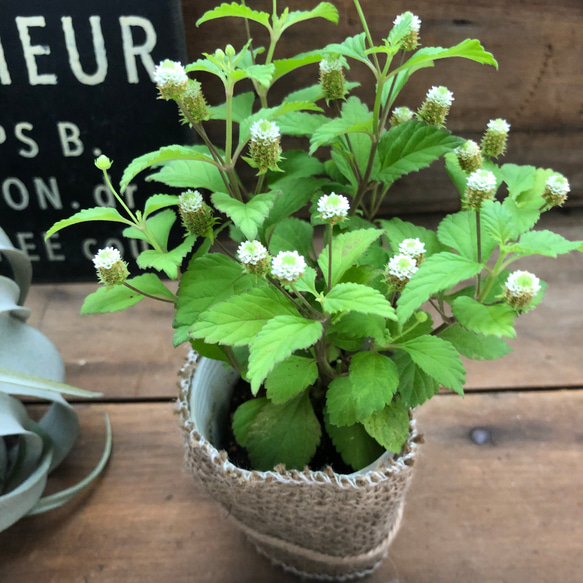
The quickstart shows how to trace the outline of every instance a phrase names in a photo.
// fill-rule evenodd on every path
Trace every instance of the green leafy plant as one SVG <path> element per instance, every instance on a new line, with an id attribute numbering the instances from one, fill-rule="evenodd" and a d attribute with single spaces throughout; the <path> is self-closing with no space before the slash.
<path id="1" fill-rule="evenodd" d="M 398 16 L 385 39 L 374 41 L 358 0 L 353 1 L 362 24 L 362 33 L 317 50 L 285 58 L 276 58 L 278 41 L 291 26 L 316 18 L 337 22 L 337 8 L 325 1 L 308 11 L 278 10 L 276 0 L 271 14 L 249 8 L 243 0 L 210 9 L 197 23 L 228 17 L 236 19 L 247 29 L 248 42 L 238 51 L 230 44 L 185 66 L 164 60 L 154 72 L 161 98 L 177 102 L 181 120 L 198 134 L 200 146 L 168 146 L 135 159 L 123 172 L 119 194 L 108 178 L 111 162 L 103 155 L 96 161 L 121 207 L 87 209 L 52 226 L 47 236 L 71 225 L 94 220 L 126 223 L 125 236 L 145 240 L 150 246 L 136 261 L 150 272 L 131 278 L 117 250 L 103 249 L 94 259 L 103 287 L 86 299 L 83 313 L 119 311 L 148 297 L 174 304 L 175 345 L 187 342 L 204 357 L 221 360 L 238 370 L 255 396 L 241 404 L 234 415 L 233 432 L 257 469 L 266 470 L 280 463 L 300 469 L 311 461 L 325 432 L 347 465 L 357 469 L 371 463 L 384 449 L 399 453 L 408 435 L 409 411 L 435 395 L 442 386 L 463 395 L 465 372 L 460 355 L 477 360 L 496 359 L 511 351 L 504 339 L 515 337 L 514 320 L 541 301 L 545 285 L 532 273 L 508 270 L 513 263 L 529 255 L 553 256 L 582 248 L 581 241 L 571 242 L 549 231 L 533 230 L 542 212 L 565 202 L 569 181 L 551 170 L 496 162 L 505 151 L 509 125 L 501 118 L 490 122 L 480 145 L 452 134 L 445 126 L 454 95 L 444 86 L 433 86 L 415 111 L 397 104 L 410 77 L 418 70 L 434 66 L 440 59 L 459 58 L 497 67 L 496 59 L 476 40 L 468 39 L 452 47 L 419 47 L 420 18 L 408 12 Z M 377 215 L 394 182 L 441 159 L 460 194 L 460 211 L 445 217 L 434 232 L 399 219 L 379 220 Z M 176 191 L 153 195 L 135 215 L 126 205 L 122 194 L 136 174 L 151 169 L 150 179 Z M 292 91 L 279 103 L 272 102 L 270 91 L 274 83 L 313 63 L 320 63 L 319 83 Z M 357 85 L 344 78 L 354 60 L 369 69 L 375 89 L 370 105 L 349 92 Z M 224 87 L 225 103 L 207 105 L 202 84 L 209 75 L 218 78 Z M 224 122 L 224 142 L 214 143 L 205 130 L 208 120 Z M 185 235 L 178 247 L 169 246 L 169 234 L 179 215 Z M 269 42 L 265 48 L 253 45 L 252 27 L 265 28 Z M 304 139 L 305 150 L 286 150 L 285 137 Z M 180 281 L 174 294 L 156 273 Z M 243 180 L 245 167 L 255 179 Z"/>

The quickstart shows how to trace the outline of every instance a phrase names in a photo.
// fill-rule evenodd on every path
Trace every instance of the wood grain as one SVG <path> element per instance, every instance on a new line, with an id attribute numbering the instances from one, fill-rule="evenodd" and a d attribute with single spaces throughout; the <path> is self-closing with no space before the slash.
<path id="1" fill-rule="evenodd" d="M 493 583 L 578 583 L 583 565 L 580 544 L 583 534 L 583 507 L 580 494 L 581 470 L 583 466 L 582 391 L 545 391 L 536 393 L 473 394 L 464 399 L 454 396 L 439 396 L 418 411 L 419 424 L 426 437 L 405 512 L 404 524 L 388 559 L 369 581 L 373 583 L 450 583 L 454 582 Z M 197 492 L 190 477 L 183 472 L 180 437 L 170 403 L 81 405 L 82 437 L 52 486 L 64 486 L 86 474 L 99 457 L 103 441 L 103 412 L 110 413 L 114 430 L 114 453 L 106 472 L 88 493 L 55 512 L 25 519 L 0 536 L 0 580 L 12 583 L 39 581 L 46 583 L 78 582 L 129 583 L 137 582 L 252 583 L 296 581 L 259 557 L 213 503 Z M 469 436 L 475 426 L 489 430 L 492 439 L 483 446 L 474 445 Z"/>

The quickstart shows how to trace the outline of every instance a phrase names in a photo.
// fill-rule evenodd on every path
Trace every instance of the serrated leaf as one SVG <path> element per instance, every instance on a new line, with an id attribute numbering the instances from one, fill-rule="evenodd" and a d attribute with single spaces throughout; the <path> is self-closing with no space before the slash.
<path id="1" fill-rule="evenodd" d="M 450 343 L 436 336 L 430 335 L 424 335 L 407 341 L 398 347 L 407 352 L 415 364 L 428 375 L 445 387 L 453 390 L 459 394 L 463 394 L 463 388 L 465 380 L 465 369 L 457 351 Z"/>
<path id="2" fill-rule="evenodd" d="M 282 31 L 297 23 L 316 18 L 323 18 L 337 24 L 338 22 L 338 11 L 334 5 L 328 2 L 320 2 L 316 7 L 308 11 L 293 11 L 289 13 L 282 26 Z"/>
<path id="3" fill-rule="evenodd" d="M 356 312 L 352 312 L 343 315 L 340 321 L 336 322 L 328 328 L 328 333 L 336 335 L 339 334 L 344 337 L 363 340 L 371 336 L 377 344 L 384 345 L 388 339 L 385 336 L 386 322 L 384 317 L 371 314 L 364 314 Z"/>
<path id="4" fill-rule="evenodd" d="M 262 225 L 268 215 L 277 193 L 273 191 L 256 195 L 248 203 L 244 203 L 233 198 L 228 194 L 220 192 L 215 192 L 211 198 L 214 206 L 220 211 L 226 214 L 250 241 L 257 238 L 258 230 Z"/>
<path id="5" fill-rule="evenodd" d="M 273 64 L 275 68 L 272 81 L 273 83 L 285 75 L 301 67 L 321 61 L 322 55 L 320 51 L 312 51 L 310 52 L 301 54 L 292 58 L 280 59 L 273 61 Z"/>
<path id="6" fill-rule="evenodd" d="M 234 17 L 243 18 L 257 22 L 270 29 L 269 18 L 269 14 L 267 13 L 254 10 L 246 6 L 234 2 L 230 4 L 224 3 L 204 13 L 202 17 L 197 20 L 196 25 L 197 27 L 206 22 L 214 19 L 226 17 Z"/>
<path id="7" fill-rule="evenodd" d="M 276 365 L 272 372 L 268 375 L 265 381 L 265 385 L 267 392 L 267 396 L 274 404 L 282 404 L 295 397 L 316 381 L 318 377 L 318 369 L 316 360 L 294 355 Z"/>
<path id="8" fill-rule="evenodd" d="M 265 87 L 270 87 L 275 70 L 273 63 L 268 64 L 257 64 L 248 66 L 248 67 L 237 69 L 229 74 L 229 76 L 233 81 L 237 82 L 244 79 L 253 79 Z"/>
<path id="9" fill-rule="evenodd" d="M 337 118 L 321 125 L 314 131 L 310 140 L 310 147 L 309 154 L 312 155 L 321 145 L 330 145 L 340 136 L 351 133 L 370 133 L 372 125 L 370 119 L 354 122 L 351 119 Z"/>
<path id="10" fill-rule="evenodd" d="M 148 219 L 146 223 L 147 223 L 148 232 L 158 244 L 161 248 L 166 249 L 171 229 L 175 222 L 177 217 L 175 212 L 171 209 L 165 209 Z"/>
<path id="11" fill-rule="evenodd" d="M 129 225 L 134 225 L 131 221 L 123 217 L 115 208 L 105 207 L 96 207 L 89 209 L 84 209 L 70 217 L 59 221 L 52 226 L 47 232 L 45 238 L 48 238 L 57 232 L 69 226 L 85 222 L 96 221 L 106 221 L 123 223 Z"/>
<path id="12" fill-rule="evenodd" d="M 398 370 L 393 361 L 388 357 L 375 352 L 367 351 L 355 353 L 352 358 L 349 369 L 349 379 L 351 383 L 356 421 L 361 422 L 390 403 L 397 389 L 399 382 Z"/>
<path id="13" fill-rule="evenodd" d="M 294 285 L 296 290 L 302 292 L 308 292 L 315 296 L 319 295 L 315 286 L 316 274 L 316 270 L 308 266 L 305 270 L 303 275 L 296 281 Z"/>
<path id="14" fill-rule="evenodd" d="M 371 436 L 388 451 L 396 453 L 400 452 L 408 437 L 409 433 L 409 419 L 408 408 L 398 399 L 372 415 L 363 423 L 366 432 Z"/>
<path id="15" fill-rule="evenodd" d="M 307 259 L 315 255 L 313 247 L 313 226 L 299 218 L 292 217 L 283 220 L 275 226 L 271 235 L 269 245 L 269 250 L 272 255 L 276 255 L 281 251 L 292 251 L 296 250 Z"/>
<path id="16" fill-rule="evenodd" d="M 374 241 L 378 239 L 383 232 L 378 229 L 362 229 L 336 235 L 332 242 L 332 255 L 331 276 L 330 285 L 333 286 L 339 282 L 345 272 L 356 263 L 358 259 Z M 318 264 L 322 271 L 326 282 L 328 282 L 329 249 L 327 244 L 318 258 Z"/>
<path id="17" fill-rule="evenodd" d="M 405 322 L 413 313 L 418 308 L 435 293 L 451 288 L 459 283 L 476 275 L 482 270 L 483 266 L 471 260 L 449 252 L 441 252 L 430 257 L 424 261 L 405 287 L 398 301 L 397 314 L 401 322 Z"/>
<path id="18" fill-rule="evenodd" d="M 348 377 L 339 377 L 331 381 L 326 392 L 326 409 L 331 423 L 337 427 L 353 425 L 357 421 L 355 403 L 352 384 Z"/>
<path id="19" fill-rule="evenodd" d="M 233 96 L 231 106 L 231 119 L 235 122 L 240 123 L 252 114 L 252 110 L 255 99 L 255 95 L 252 91 Z M 226 103 L 209 108 L 210 118 L 217 120 L 226 120 L 227 112 Z"/>
<path id="20" fill-rule="evenodd" d="M 401 397 L 402 401 L 407 407 L 412 408 L 422 404 L 436 394 L 439 390 L 439 383 L 432 377 L 428 375 L 419 367 L 415 363 L 407 352 L 396 351 L 395 362 L 399 372 L 399 385 L 398 392 Z"/>
<path id="21" fill-rule="evenodd" d="M 455 249 L 462 257 L 473 261 L 477 260 L 477 224 L 475 211 L 461 211 L 454 214 L 447 215 L 440 223 L 437 230 L 437 236 L 441 244 L 447 247 Z M 482 229 L 481 233 L 482 253 L 482 261 L 487 261 L 493 251 L 497 247 L 497 242 L 487 229 Z"/>
<path id="22" fill-rule="evenodd" d="M 376 178 L 386 182 L 393 182 L 402 176 L 429 166 L 433 162 L 443 155 L 464 143 L 464 139 L 452 135 L 449 131 L 417 121 L 412 120 L 392 128 L 381 136 L 379 143 L 379 150 L 380 169 Z"/>
<path id="23" fill-rule="evenodd" d="M 332 53 L 342 55 L 362 62 L 366 64 L 370 67 L 372 66 L 369 61 L 366 54 L 366 45 L 365 34 L 364 32 L 352 37 L 348 38 L 340 44 L 335 43 L 327 45 L 322 52 L 325 53 Z"/>
<path id="24" fill-rule="evenodd" d="M 530 166 L 510 164 L 504 164 L 500 169 L 500 173 L 503 180 L 507 185 L 509 194 L 512 198 L 518 197 L 521 193 L 531 189 L 534 185 L 535 174 L 536 170 L 534 166 Z"/>
<path id="25" fill-rule="evenodd" d="M 265 378 L 273 369 L 276 364 L 289 357 L 297 350 L 302 350 L 308 348 L 318 341 L 322 334 L 323 328 L 321 322 L 290 315 L 280 315 L 268 321 L 257 335 L 250 347 L 248 374 L 253 394 L 256 394 Z"/>
<path id="26" fill-rule="evenodd" d="M 512 349 L 503 339 L 490 336 L 484 336 L 465 329 L 457 323 L 440 333 L 440 337 L 452 344 L 460 354 L 470 359 L 481 361 L 498 359 L 513 351 Z"/>
<path id="27" fill-rule="evenodd" d="M 144 219 L 153 213 L 161 209 L 178 204 L 178 195 L 162 194 L 154 194 L 147 199 L 145 205 L 143 216 Z"/>
<path id="28" fill-rule="evenodd" d="M 330 423 L 325 414 L 325 426 L 335 448 L 342 458 L 344 462 L 357 471 L 371 464 L 383 454 L 385 450 L 378 442 L 367 433 L 363 425 L 359 423 L 349 426 L 338 427 Z"/>
<path id="29" fill-rule="evenodd" d="M 306 112 L 295 111 L 297 112 L 290 112 L 278 118 L 277 124 L 280 129 L 281 133 L 290 136 L 310 136 L 324 124 L 329 122 L 329 118 L 320 114 L 313 114 Z"/>
<path id="30" fill-rule="evenodd" d="M 345 312 L 354 311 L 366 314 L 374 314 L 397 321 L 395 312 L 389 301 L 377 290 L 367 286 L 354 283 L 338 283 L 328 292 L 323 301 L 323 307 L 326 312 L 333 314 L 339 312 Z"/>
<path id="31" fill-rule="evenodd" d="M 216 343 L 233 346 L 250 345 L 265 324 L 274 317 L 280 315 L 298 315 L 297 309 L 282 293 L 270 287 L 263 287 L 253 289 L 240 295 L 232 296 L 224 302 L 214 304 L 207 310 L 199 315 L 198 320 L 189 331 L 190 337 L 204 339 L 206 343 L 212 344 Z"/>
<path id="32" fill-rule="evenodd" d="M 233 416 L 232 429 L 238 443 L 243 447 L 247 447 L 247 437 L 249 429 L 253 423 L 257 415 L 270 401 L 265 397 L 248 399 L 247 401 L 238 406 Z"/>
<path id="33" fill-rule="evenodd" d="M 180 160 L 166 163 L 159 171 L 148 176 L 147 181 L 157 181 L 172 187 L 185 188 L 205 188 L 214 192 L 219 192 L 225 188 L 225 184 L 217 167 L 211 164 L 199 161 L 192 161 Z"/>
<path id="34" fill-rule="evenodd" d="M 81 314 L 86 314 L 109 313 L 123 310 L 141 301 L 145 296 L 123 285 L 108 288 L 104 286 L 98 288 L 95 292 L 88 295 L 85 299 L 80 311 Z M 140 280 L 144 275 L 128 280 L 128 283 L 139 285 Z"/>
<path id="35" fill-rule="evenodd" d="M 403 38 L 408 35 L 411 30 L 411 27 L 413 19 L 413 15 L 409 13 L 402 14 L 398 24 L 394 25 L 389 34 L 387 40 L 389 45 L 398 49 L 400 45 Z"/>
<path id="36" fill-rule="evenodd" d="M 514 321 L 516 317 L 516 312 L 509 306 L 505 304 L 488 305 L 484 305 L 469 297 L 462 296 L 456 299 L 452 304 L 452 310 L 454 315 L 461 325 L 470 330 L 479 334 L 513 338 L 517 335 L 514 329 Z"/>
<path id="37" fill-rule="evenodd" d="M 279 464 L 285 464 L 287 469 L 303 469 L 309 462 L 315 453 L 321 437 L 321 426 L 314 412 L 308 393 L 306 392 L 280 406 L 269 402 L 259 410 L 246 433 L 246 447 L 254 468 L 260 471 L 269 471 Z"/>
<path id="38" fill-rule="evenodd" d="M 435 232 L 431 230 L 413 224 L 395 217 L 389 220 L 381 220 L 379 222 L 384 231 L 393 253 L 398 253 L 399 244 L 404 240 L 408 238 L 418 238 L 425 246 L 426 253 L 424 257 L 428 258 L 435 253 L 445 250 L 439 241 Z"/>
<path id="39" fill-rule="evenodd" d="M 212 158 L 192 147 L 173 145 L 163 147 L 158 150 L 143 155 L 133 160 L 124 171 L 120 183 L 120 188 L 122 193 L 125 191 L 128 185 L 135 176 L 144 170 L 154 165 L 173 160 L 194 160 L 213 164 L 214 162 Z"/>
<path id="40" fill-rule="evenodd" d="M 503 246 L 508 242 L 515 239 L 518 235 L 514 229 L 510 212 L 500 202 L 492 200 L 484 200 L 480 210 L 480 219 L 482 228 L 498 245 Z M 486 256 L 483 260 L 487 260 Z"/>
<path id="41" fill-rule="evenodd" d="M 173 279 L 177 279 L 178 275 L 178 267 L 181 265 L 184 258 L 192 248 L 196 240 L 196 236 L 190 235 L 177 247 L 167 252 L 162 252 L 155 249 L 151 249 L 141 252 L 136 261 L 139 267 L 143 268 L 151 267 L 159 271 L 164 271 L 169 278 Z"/>
<path id="42" fill-rule="evenodd" d="M 530 231 L 523 234 L 520 238 L 518 244 L 512 247 L 511 251 L 519 256 L 524 256 L 536 254 L 556 258 L 558 255 L 568 253 L 579 248 L 583 243 L 583 241 L 570 241 L 558 234 L 547 230 Z"/>

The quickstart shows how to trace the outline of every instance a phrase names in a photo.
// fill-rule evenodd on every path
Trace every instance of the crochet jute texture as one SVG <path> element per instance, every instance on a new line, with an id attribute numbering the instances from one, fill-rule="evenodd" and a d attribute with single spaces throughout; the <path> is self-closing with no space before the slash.
<path id="1" fill-rule="evenodd" d="M 278 466 L 273 471 L 261 472 L 239 469 L 228 460 L 226 452 L 217 450 L 211 442 L 216 440 L 216 423 L 208 415 L 224 415 L 231 389 L 221 390 L 216 377 L 223 377 L 222 384 L 234 384 L 235 377 L 225 371 L 219 362 L 202 359 L 198 363 L 196 355 L 192 354 L 181 372 L 179 408 L 184 439 L 186 464 L 196 480 L 212 498 L 220 502 L 230 518 L 240 527 L 259 552 L 267 556 L 271 561 L 296 574 L 322 580 L 348 580 L 369 574 L 381 563 L 400 525 L 407 490 L 410 484 L 417 445 L 422 439 L 416 430 L 414 419 L 410 423 L 410 436 L 400 456 L 392 460 L 387 453 L 369 467 L 349 475 L 336 474 L 329 468 L 323 471 L 288 471 Z M 193 382 L 195 371 L 198 378 Z"/>

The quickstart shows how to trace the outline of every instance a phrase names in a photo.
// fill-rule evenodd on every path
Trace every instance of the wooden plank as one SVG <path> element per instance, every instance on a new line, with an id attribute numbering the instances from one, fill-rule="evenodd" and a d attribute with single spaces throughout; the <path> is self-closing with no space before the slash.
<path id="1" fill-rule="evenodd" d="M 387 560 L 369 580 L 373 583 L 394 581 L 424 583 L 476 582 L 481 583 L 535 581 L 539 583 L 579 583 L 583 560 L 579 547 L 583 536 L 583 512 L 580 489 L 583 455 L 581 434 L 583 391 L 546 392 L 475 394 L 462 399 L 455 396 L 439 396 L 418 411 L 419 424 L 426 437 L 406 507 L 404 523 Z M 182 467 L 181 443 L 170 403 L 91 405 L 81 406 L 83 436 L 53 485 L 64 486 L 86 474 L 99 457 L 103 441 L 103 411 L 110 413 L 114 429 L 114 453 L 105 474 L 92 490 L 61 509 L 22 521 L 0 535 L 0 580 L 15 583 L 34 581 L 52 583 L 88 581 L 114 583 L 173 581 L 201 583 L 295 581 L 260 558 L 214 504 L 199 493 Z M 474 427 L 482 427 L 491 433 L 491 440 L 480 447 L 469 438 Z"/>

